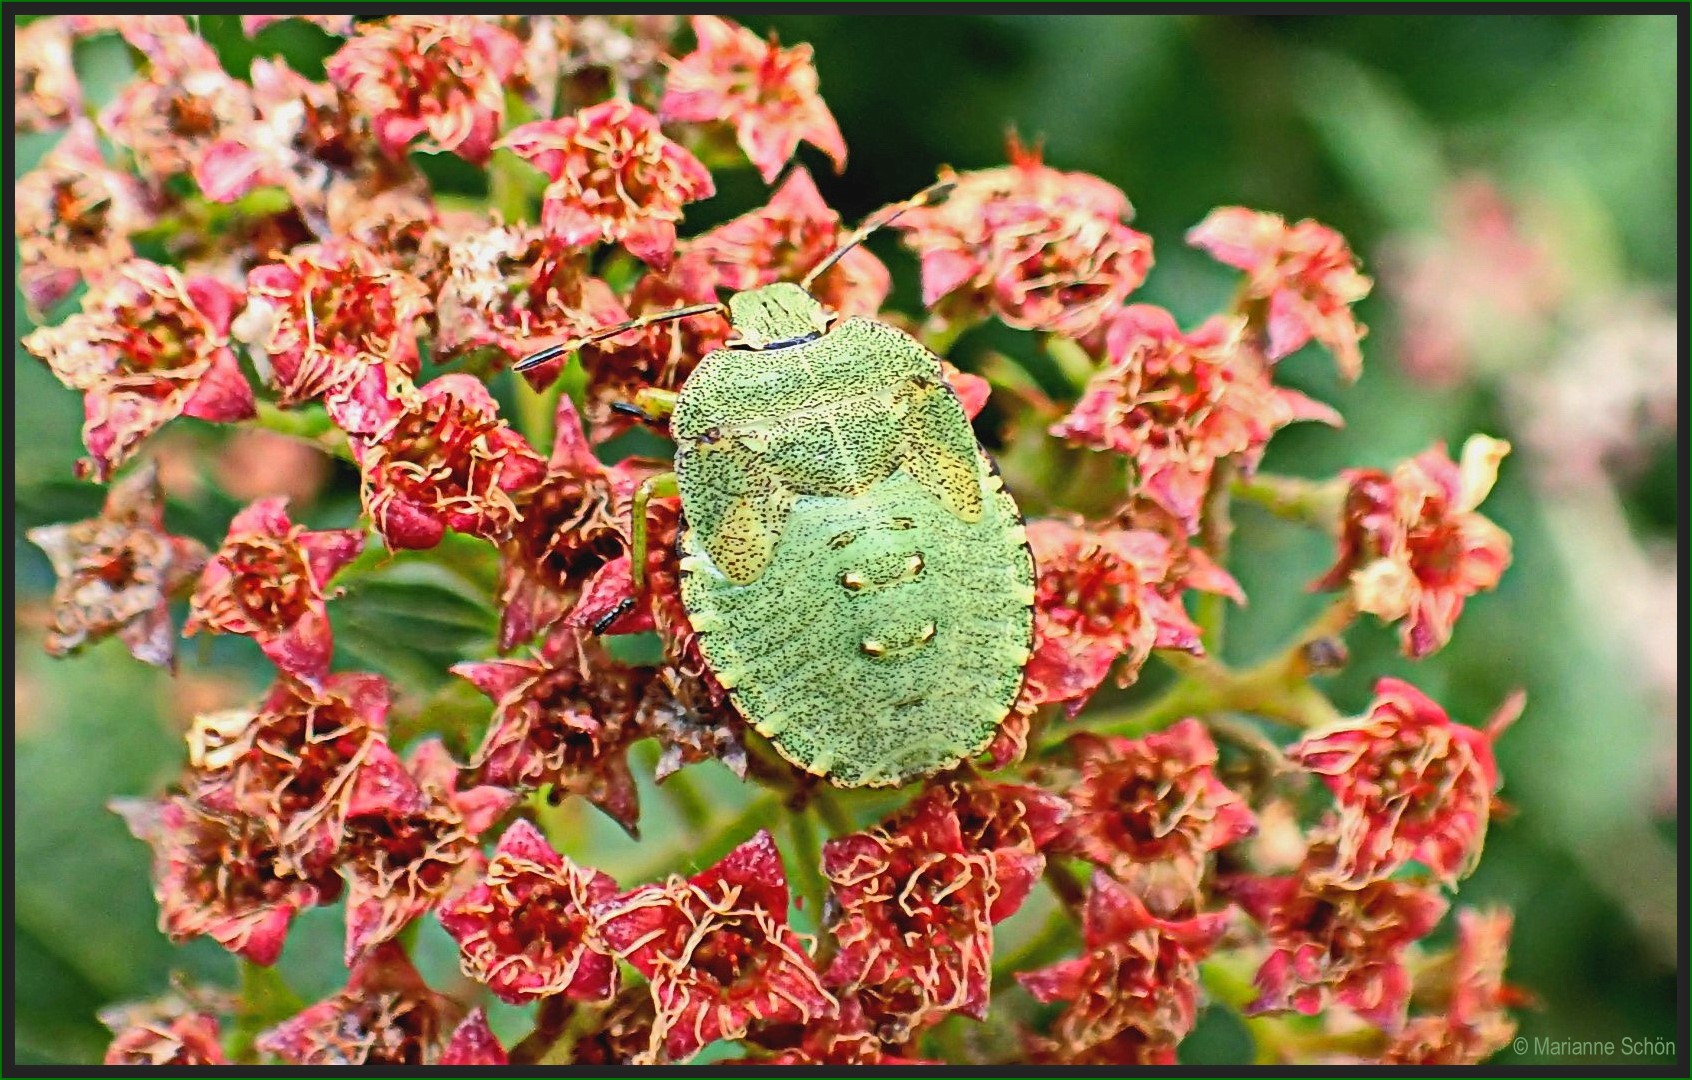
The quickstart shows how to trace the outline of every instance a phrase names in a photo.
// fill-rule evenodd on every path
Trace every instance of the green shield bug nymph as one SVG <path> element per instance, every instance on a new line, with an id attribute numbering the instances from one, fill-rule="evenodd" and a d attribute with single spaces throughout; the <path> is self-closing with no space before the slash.
<path id="1" fill-rule="evenodd" d="M 839 786 L 891 786 L 940 771 L 984 750 L 1019 696 L 1033 635 L 1034 565 L 1020 516 L 933 353 L 897 328 L 859 316 L 839 321 L 808 293 L 808 285 L 869 232 L 948 187 L 937 184 L 856 232 L 800 283 L 778 283 L 732 295 L 726 305 L 734 334 L 727 346 L 706 355 L 676 395 L 640 395 L 649 412 L 669 411 L 676 470 L 643 485 L 635 500 L 633 568 L 644 568 L 645 506 L 653 494 L 679 492 L 684 520 L 679 538 L 681 595 L 704 658 L 742 716 L 794 764 Z M 639 325 L 722 309 L 705 304 L 654 315 L 542 351 L 519 364 L 526 368 Z"/>

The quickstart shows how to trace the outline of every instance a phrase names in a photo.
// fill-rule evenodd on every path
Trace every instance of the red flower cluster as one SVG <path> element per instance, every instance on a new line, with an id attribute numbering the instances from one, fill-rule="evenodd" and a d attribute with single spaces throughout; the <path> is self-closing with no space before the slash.
<path id="1" fill-rule="evenodd" d="M 1356 261 L 1342 235 L 1310 219 L 1289 226 L 1282 217 L 1231 206 L 1215 210 L 1188 233 L 1187 242 L 1206 251 L 1219 262 L 1246 272 L 1242 295 L 1248 302 L 1263 305 L 1267 357 L 1273 361 L 1289 355 L 1315 339 L 1333 354 L 1344 377 L 1353 381 L 1361 374 L 1362 360 L 1358 345 L 1366 330 L 1351 313 L 1351 305 L 1367 296 L 1373 283 L 1358 271 Z"/>
<path id="2" fill-rule="evenodd" d="M 711 15 L 693 18 L 691 48 L 671 16 L 317 16 L 325 78 L 264 55 L 241 77 L 179 16 L 41 16 L 15 33 L 16 127 L 64 135 L 15 188 L 20 287 L 42 325 L 21 343 L 83 400 L 84 477 L 112 485 L 99 517 L 30 529 L 60 579 L 43 621 L 54 656 L 115 634 L 146 663 L 174 664 L 173 601 L 187 601 L 185 632 L 250 637 L 276 674 L 254 704 L 189 712 L 186 772 L 165 792 L 115 805 L 151 852 L 160 929 L 175 941 L 207 937 L 254 965 L 275 965 L 304 909 L 344 901 L 345 987 L 285 1018 L 213 992 L 187 991 L 112 1015 L 111 1064 L 489 1065 L 674 1063 L 724 1041 L 754 1064 L 916 1064 L 943 1057 L 1117 1066 L 1175 1063 L 1203 1005 L 1199 978 L 1255 970 L 1255 989 L 1211 1007 L 1346 1014 L 1334 1031 L 1368 1024 L 1381 1061 L 1443 1063 L 1483 1060 L 1510 1038 L 1521 995 L 1503 982 L 1509 914 L 1461 912 L 1452 950 L 1423 945 L 1480 853 L 1500 780 L 1491 745 L 1521 702 L 1472 730 L 1405 682 L 1382 680 L 1366 713 L 1344 721 L 1309 678 L 1343 663 L 1342 628 L 1361 610 L 1398 623 L 1412 658 L 1441 648 L 1467 598 L 1498 583 L 1510 540 L 1477 512 L 1508 445 L 1477 435 L 1453 463 L 1439 447 L 1389 471 L 1351 470 L 1336 484 L 1254 475 L 1277 430 L 1337 413 L 1275 384 L 1275 362 L 1315 339 L 1357 376 L 1365 279 L 1344 239 L 1325 226 L 1232 207 L 1213 212 L 1188 239 L 1244 276 L 1231 308 L 1184 329 L 1163 308 L 1127 303 L 1153 265 L 1126 194 L 1101 178 L 1055 169 L 1013 141 L 1007 166 L 963 173 L 895 220 L 920 262 L 926 320 L 885 313 L 890 270 L 862 246 L 834 261 L 812 291 L 835 316 L 881 318 L 939 345 L 988 316 L 1036 334 L 1050 369 L 995 355 L 974 375 L 938 358 L 968 417 L 1003 425 L 998 478 L 1036 518 L 1017 528 L 1034 555 L 1034 639 L 1019 698 L 985 754 L 902 795 L 843 795 L 767 752 L 703 659 L 682 597 L 677 548 L 690 526 L 674 496 L 647 506 L 645 581 L 635 588 L 633 501 L 663 465 L 626 454 L 704 358 L 732 340 L 723 295 L 807 278 L 852 234 L 795 157 L 807 141 L 842 168 L 846 144 L 819 90 L 811 53 Z M 1246 599 L 1226 567 L 1229 499 L 1292 492 L 1305 519 L 1344 491 L 1339 558 L 1320 584 L 1347 592 L 1309 637 L 1241 672 L 1215 656 L 1221 598 Z M 383 674 L 337 669 L 371 634 L 372 576 L 412 572 L 472 603 L 459 656 L 387 665 L 403 640 L 357 650 Z M 621 885 L 590 803 L 640 841 L 639 771 L 651 768 L 697 839 Z M 166 530 L 159 471 L 195 510 L 213 476 L 240 505 L 215 552 Z M 120 33 L 138 74 L 88 118 L 73 45 L 80 36 Z M 740 165 L 730 135 L 771 190 L 713 228 L 683 231 L 684 216 L 718 191 L 711 167 Z M 409 928 L 430 917 L 455 941 L 463 978 L 431 988 L 414 966 Z M 1250 1027 L 1265 1060 L 1327 1051 L 1317 1028 L 1271 1021 Z M 165 427 L 182 415 L 221 425 L 194 438 L 222 456 L 203 471 Z M 504 1047 L 483 1010 L 497 999 L 527 1012 L 531 1030 Z M 430 177 L 486 168 L 487 196 L 436 196 Z M 587 336 L 684 305 L 710 309 L 571 346 Z M 513 379 L 512 361 L 552 344 L 574 349 Z M 260 53 L 292 34 L 243 15 Z M 717 818 L 734 778 L 766 793 Z M 1297 726 L 1291 741 L 1259 732 L 1259 720 Z M 77 312 L 51 311 L 84 284 Z"/>
<path id="3" fill-rule="evenodd" d="M 1390 475 L 1378 470 L 1349 470 L 1343 475 L 1349 486 L 1342 516 L 1338 561 L 1316 585 L 1321 588 L 1348 587 L 1356 607 L 1389 622 L 1403 621 L 1400 637 L 1406 656 L 1421 659 L 1447 644 L 1468 596 L 1496 586 L 1512 555 L 1509 535 L 1475 510 L 1494 486 L 1499 463 L 1511 448 L 1507 442 L 1476 435 L 1463 446 L 1461 465 L 1451 461 L 1442 443 L 1397 467 Z"/>
<path id="4" fill-rule="evenodd" d="M 924 305 L 932 306 L 952 297 L 942 308 L 964 319 L 990 313 L 1014 327 L 1078 336 L 1086 334 L 1143 282 L 1152 265 L 1151 238 L 1124 225 L 1133 211 L 1124 193 L 1094 176 L 1055 170 L 1041 163 L 1038 150 L 1025 149 L 1012 140 L 1009 167 L 957 175 L 955 189 L 943 205 L 908 211 L 895 225 L 906 232 L 906 242 L 921 258 Z"/>
<path id="5" fill-rule="evenodd" d="M 1185 335 L 1166 311 L 1147 305 L 1131 305 L 1113 315 L 1105 328 L 1106 368 L 1094 377 L 1070 414 L 1051 429 L 1052 434 L 1095 449 L 1121 452 L 1132 464 L 1132 487 L 1172 514 L 1191 533 L 1198 530 L 1201 507 L 1218 461 L 1236 456 L 1247 471 L 1255 467 L 1274 431 L 1294 420 L 1320 420 L 1338 426 L 1339 414 L 1295 392 L 1271 385 L 1267 369 L 1242 338 L 1245 320 L 1216 317 Z"/>

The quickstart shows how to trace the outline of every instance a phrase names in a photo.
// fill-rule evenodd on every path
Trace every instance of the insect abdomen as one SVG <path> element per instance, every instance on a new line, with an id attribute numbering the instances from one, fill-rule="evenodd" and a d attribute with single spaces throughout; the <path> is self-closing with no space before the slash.
<path id="1" fill-rule="evenodd" d="M 857 497 L 803 496 L 795 501 L 773 560 L 757 580 L 737 586 L 717 571 L 692 532 L 684 535 L 683 603 L 698 617 L 701 651 L 746 718 L 790 760 L 843 786 L 888 785 L 944 769 L 986 747 L 1020 691 L 1032 630 L 1033 566 L 1015 507 L 982 455 L 978 455 L 987 507 L 979 519 L 968 523 L 949 511 L 902 468 Z"/>

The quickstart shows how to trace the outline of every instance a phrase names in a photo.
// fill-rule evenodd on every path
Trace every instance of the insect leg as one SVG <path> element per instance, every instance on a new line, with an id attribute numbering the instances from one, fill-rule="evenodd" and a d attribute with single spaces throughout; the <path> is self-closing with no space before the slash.
<path id="1" fill-rule="evenodd" d="M 637 602 L 634 597 L 625 597 L 611 611 L 594 622 L 590 630 L 596 635 L 603 634 L 620 618 L 635 607 Z"/>
<path id="2" fill-rule="evenodd" d="M 648 504 L 653 497 L 668 497 L 678 494 L 677 475 L 673 472 L 666 472 L 646 478 L 637 488 L 632 499 L 631 544 L 631 578 L 637 592 L 644 591 L 647 549 L 648 515 Z"/>

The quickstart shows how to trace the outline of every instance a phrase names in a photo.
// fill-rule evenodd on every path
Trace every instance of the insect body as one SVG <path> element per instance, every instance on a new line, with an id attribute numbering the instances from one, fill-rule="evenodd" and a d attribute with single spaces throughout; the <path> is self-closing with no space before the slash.
<path id="1" fill-rule="evenodd" d="M 675 398 L 670 431 L 677 444 L 674 485 L 682 500 L 681 595 L 705 659 L 741 714 L 791 762 L 842 787 L 894 785 L 953 766 L 986 747 L 1018 696 L 1033 634 L 1034 567 L 1020 516 L 931 352 L 896 328 L 861 317 L 838 322 L 800 284 L 778 283 L 730 297 L 731 345 L 706 355 Z M 636 499 L 636 548 L 644 542 L 644 499 Z"/>

